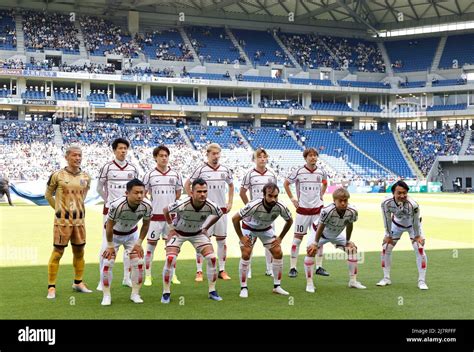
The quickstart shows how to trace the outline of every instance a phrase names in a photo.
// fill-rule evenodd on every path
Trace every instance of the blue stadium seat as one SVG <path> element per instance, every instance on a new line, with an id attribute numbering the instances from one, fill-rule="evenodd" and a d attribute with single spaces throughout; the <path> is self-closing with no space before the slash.
<path id="1" fill-rule="evenodd" d="M 198 56 L 202 57 L 204 62 L 219 63 L 232 63 L 236 60 L 239 60 L 240 56 L 239 50 L 234 45 L 227 35 L 224 28 L 208 27 L 197 27 L 195 26 L 186 28 L 186 31 L 191 41 Z"/>
<path id="2" fill-rule="evenodd" d="M 397 175 L 406 178 L 410 178 L 415 177 L 408 165 L 406 160 L 401 153 L 391 131 L 352 131 L 351 141 L 366 153 L 393 172 Z"/>
<path id="3" fill-rule="evenodd" d="M 459 68 L 466 64 L 474 64 L 474 34 L 466 34 L 464 35 L 458 35 L 448 36 L 439 65 L 439 69 L 440 68 L 448 69 L 453 67 L 453 61 L 456 60 Z"/>
<path id="4" fill-rule="evenodd" d="M 296 142 L 288 133 L 285 129 L 267 128 L 244 128 L 240 130 L 244 136 L 254 149 L 260 147 L 267 149 L 287 149 L 300 150 L 301 148 Z"/>
<path id="5" fill-rule="evenodd" d="M 241 46 L 251 61 L 256 65 L 264 65 L 268 62 L 282 65 L 285 64 L 290 67 L 294 67 L 290 60 L 285 57 L 286 56 L 283 50 L 270 33 L 266 31 L 262 31 L 238 29 L 232 29 L 232 31 L 237 40 L 246 45 L 241 45 Z"/>
<path id="6" fill-rule="evenodd" d="M 384 44 L 386 48 L 392 64 L 393 65 L 398 61 L 401 63 L 401 67 L 393 66 L 394 73 L 395 72 L 404 72 L 425 71 L 430 68 L 440 39 L 439 37 L 435 38 L 425 38 L 391 41 L 386 41 Z"/>

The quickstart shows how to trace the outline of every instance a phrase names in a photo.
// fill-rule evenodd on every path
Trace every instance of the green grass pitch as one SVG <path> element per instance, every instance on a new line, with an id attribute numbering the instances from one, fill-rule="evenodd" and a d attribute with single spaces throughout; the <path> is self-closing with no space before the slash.
<path id="1" fill-rule="evenodd" d="M 112 306 L 103 308 L 100 304 L 102 294 L 96 290 L 90 294 L 72 293 L 72 254 L 69 246 L 61 261 L 57 285 L 57 298 L 52 301 L 46 299 L 47 277 L 47 263 L 52 247 L 52 208 L 20 204 L 15 207 L 0 205 L 0 279 L 3 284 L 0 290 L 0 318 L 5 319 L 472 319 L 474 312 L 470 301 L 474 293 L 473 278 L 474 270 L 473 229 L 474 199 L 470 195 L 418 194 L 412 195 L 420 204 L 427 243 L 428 265 L 427 282 L 430 287 L 429 291 L 421 291 L 416 287 L 417 273 L 414 254 L 406 233 L 393 253 L 392 286 L 380 288 L 374 285 L 382 276 L 380 265 L 380 246 L 383 234 L 380 204 L 384 194 L 353 195 L 351 201 L 359 210 L 359 220 L 355 225 L 353 237 L 361 253 L 358 280 L 367 286 L 367 290 L 347 289 L 348 274 L 346 261 L 329 245 L 325 246 L 324 267 L 331 273 L 330 277 L 316 277 L 316 294 L 305 293 L 303 259 L 306 241 L 302 243 L 298 265 L 300 276 L 294 280 L 287 277 L 292 233 L 287 234 L 283 242 L 284 258 L 284 274 L 281 286 L 291 294 L 287 297 L 272 294 L 272 279 L 263 275 L 264 269 L 263 247 L 257 243 L 252 267 L 253 278 L 249 280 L 249 299 L 239 299 L 238 264 L 239 250 L 235 233 L 229 227 L 227 271 L 233 279 L 225 282 L 219 279 L 217 286 L 219 294 L 225 299 L 220 303 L 207 299 L 207 282 L 194 283 L 194 250 L 187 242 L 178 258 L 177 271 L 182 285 L 172 285 L 172 300 L 170 305 L 161 305 L 161 274 L 164 253 L 162 241 L 155 254 L 153 287 L 142 287 L 141 294 L 145 302 L 140 306 L 129 301 L 130 289 L 121 286 L 123 267 L 121 263 L 115 264 L 112 291 Z M 93 290 L 98 282 L 98 254 L 101 241 L 101 206 L 88 207 L 85 281 Z M 232 214 L 243 204 L 236 200 Z M 325 199 L 326 205 L 332 198 L 328 194 Z M 277 221 L 277 229 L 281 229 L 282 221 Z M 282 196 L 282 201 L 291 204 Z"/>

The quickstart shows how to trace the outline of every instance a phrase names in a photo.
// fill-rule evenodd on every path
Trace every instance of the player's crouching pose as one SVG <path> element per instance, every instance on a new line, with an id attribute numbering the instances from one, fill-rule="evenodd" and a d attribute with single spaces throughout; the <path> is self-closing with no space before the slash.
<path id="1" fill-rule="evenodd" d="M 307 281 L 306 291 L 312 293 L 316 292 L 313 280 L 313 273 L 315 261 L 315 256 L 319 248 L 329 242 L 333 244 L 338 248 L 346 252 L 348 256 L 348 263 L 350 280 L 348 285 L 350 288 L 365 289 L 366 287 L 356 280 L 357 272 L 357 248 L 355 244 L 350 241 L 353 229 L 353 223 L 358 219 L 358 214 L 355 208 L 347 203 L 350 197 L 349 192 L 343 188 L 338 188 L 333 193 L 333 203 L 323 208 L 315 235 L 310 233 L 310 244 L 307 249 L 307 255 L 304 262 Z M 343 228 L 346 228 L 346 235 L 342 234 Z"/>
<path id="2" fill-rule="evenodd" d="M 118 198 L 110 203 L 109 215 L 106 225 L 106 231 L 107 247 L 103 253 L 103 264 L 101 276 L 103 291 L 103 296 L 102 305 L 111 305 L 111 295 L 112 271 L 115 261 L 116 254 L 120 246 L 123 245 L 125 250 L 129 253 L 131 269 L 132 292 L 130 298 L 134 303 L 144 303 L 139 294 L 143 279 L 143 249 L 141 244 L 147 234 L 149 228 L 152 211 L 152 206 L 149 200 L 145 198 L 145 186 L 139 179 L 133 179 L 126 184 L 126 195 Z M 138 222 L 143 218 L 143 224 L 138 238 Z"/>
<path id="3" fill-rule="evenodd" d="M 392 250 L 400 238 L 403 232 L 408 231 L 416 257 L 417 265 L 419 274 L 418 279 L 418 287 L 422 290 L 429 289 L 425 282 L 427 263 L 427 256 L 424 249 L 425 239 L 422 231 L 419 205 L 408 196 L 409 186 L 403 181 L 399 181 L 392 185 L 391 189 L 393 196 L 385 200 L 381 203 L 385 229 L 385 234 L 381 259 L 384 276 L 384 278 L 377 283 L 377 286 L 385 286 L 391 284 L 390 274 Z"/>
<path id="4" fill-rule="evenodd" d="M 223 214 L 221 210 L 216 204 L 211 201 L 207 200 L 208 187 L 206 181 L 201 178 L 197 178 L 192 182 L 191 191 L 191 196 L 179 201 L 173 203 L 163 209 L 163 213 L 170 229 L 166 247 L 166 259 L 163 271 L 163 293 L 161 302 L 167 305 L 170 301 L 170 279 L 172 278 L 176 260 L 182 246 L 184 242 L 189 241 L 194 247 L 197 253 L 202 255 L 207 262 L 207 275 L 209 287 L 209 298 L 216 301 L 222 301 L 215 288 L 217 279 L 216 262 L 216 257 L 208 232 L 209 228 L 217 222 Z M 169 213 L 177 214 L 173 221 Z M 208 221 L 208 216 L 212 216 Z M 205 227 L 202 226 L 206 223 Z"/>
<path id="5" fill-rule="evenodd" d="M 234 228 L 240 240 L 240 245 L 242 256 L 239 265 L 239 273 L 241 286 L 240 297 L 244 298 L 248 298 L 248 292 L 247 281 L 249 264 L 255 238 L 259 238 L 265 247 L 269 249 L 273 257 L 272 266 L 274 285 L 273 292 L 282 295 L 288 295 L 289 293 L 281 288 L 281 281 L 283 265 L 283 254 L 281 248 L 281 241 L 291 227 L 293 222 L 290 212 L 287 207 L 278 201 L 279 188 L 275 183 L 269 182 L 263 188 L 263 198 L 253 200 L 249 203 L 237 213 L 232 218 Z M 278 216 L 282 216 L 286 223 L 278 237 L 276 237 L 272 225 L 275 220 Z M 242 219 L 242 230 L 240 225 Z"/>

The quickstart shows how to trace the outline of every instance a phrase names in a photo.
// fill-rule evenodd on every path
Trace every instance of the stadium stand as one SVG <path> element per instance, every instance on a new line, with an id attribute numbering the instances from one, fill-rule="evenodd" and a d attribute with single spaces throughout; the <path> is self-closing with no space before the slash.
<path id="1" fill-rule="evenodd" d="M 382 110 L 379 105 L 371 104 L 361 104 L 360 106 L 359 104 L 358 110 L 361 112 L 370 112 L 377 113 L 382 112 Z"/>
<path id="2" fill-rule="evenodd" d="M 344 69 L 345 61 L 348 69 L 355 71 L 366 72 L 385 72 L 385 65 L 382 58 L 382 54 L 375 44 L 364 40 L 326 36 L 318 36 L 314 35 L 282 33 L 280 37 L 289 50 L 297 59 L 300 65 L 306 68 L 313 69 L 320 67 L 330 67 L 339 70 Z M 337 61 L 332 54 L 337 55 L 338 59 Z"/>
<path id="3" fill-rule="evenodd" d="M 454 60 L 458 61 L 456 66 L 461 67 L 466 64 L 474 64 L 474 34 L 465 34 L 463 35 L 458 35 L 448 36 L 444 49 L 443 54 L 440 60 L 439 67 L 440 68 L 448 69 L 453 68 Z"/>
<path id="4" fill-rule="evenodd" d="M 310 108 L 313 110 L 323 110 L 342 111 L 353 111 L 347 104 L 343 103 L 339 103 L 321 102 L 314 102 L 310 104 Z"/>
<path id="5" fill-rule="evenodd" d="M 393 72 L 403 72 L 424 71 L 430 68 L 440 39 L 438 36 L 433 38 L 423 38 L 406 40 L 386 41 L 385 45 L 392 64 Z"/>
<path id="6" fill-rule="evenodd" d="M 245 59 L 241 57 L 238 48 L 235 47 L 225 31 L 224 28 L 208 27 L 197 27 L 187 27 L 186 30 L 192 44 L 201 62 L 206 62 L 228 64 L 235 63 L 233 62 L 245 63 Z"/>
<path id="7" fill-rule="evenodd" d="M 455 104 L 439 105 L 435 105 L 427 107 L 426 111 L 436 111 L 455 110 L 463 110 L 467 109 L 467 104 L 463 103 L 464 104 Z"/>
<path id="8" fill-rule="evenodd" d="M 59 50 L 66 54 L 79 54 L 79 47 L 78 30 L 74 27 L 74 23 L 69 20 L 69 15 L 57 13 L 45 12 L 23 11 L 23 29 L 25 40 L 25 47 L 30 51 Z"/>
<path id="9" fill-rule="evenodd" d="M 355 81 L 351 81 L 339 80 L 338 82 L 339 86 L 348 87 L 372 88 L 386 89 L 390 89 L 391 85 L 387 83 L 379 82 L 373 82 Z"/>
<path id="10" fill-rule="evenodd" d="M 231 76 L 229 74 L 225 74 L 205 73 L 199 73 L 189 72 L 188 75 L 191 78 L 195 78 L 213 80 L 231 80 Z"/>
<path id="11" fill-rule="evenodd" d="M 353 131 L 350 135 L 351 141 L 367 154 L 396 174 L 405 178 L 412 178 L 416 175 L 414 175 L 400 151 L 391 131 Z M 386 150 L 390 150 L 389 154 Z"/>
<path id="12" fill-rule="evenodd" d="M 436 157 L 442 155 L 458 155 L 462 144 L 465 132 L 464 130 L 458 127 L 452 128 L 448 126 L 442 129 L 418 130 L 409 130 L 401 131 L 400 134 L 406 146 L 412 157 L 424 175 L 426 176 L 430 170 Z"/>
<path id="13" fill-rule="evenodd" d="M 332 80 L 325 80 L 311 79 L 297 78 L 293 78 L 291 77 L 288 79 L 289 83 L 294 84 L 313 85 L 327 86 L 331 86 L 333 85 L 331 81 Z"/>
<path id="14" fill-rule="evenodd" d="M 254 149 L 260 147 L 268 149 L 300 149 L 300 147 L 293 138 L 292 139 L 287 130 L 283 128 L 242 128 L 241 130 L 243 135 L 250 144 Z"/>
<path id="15" fill-rule="evenodd" d="M 188 135 L 189 139 L 196 149 L 201 149 L 208 144 L 213 143 L 218 143 L 222 148 L 227 149 L 234 149 L 237 147 L 242 146 L 243 143 L 240 138 L 231 127 L 215 126 L 194 126 L 186 129 L 186 134 Z"/>
<path id="16" fill-rule="evenodd" d="M 265 97 L 263 97 L 261 102 L 259 103 L 259 107 L 266 108 L 271 108 L 288 109 L 292 108 L 293 109 L 299 109 L 297 110 L 303 109 L 303 107 L 298 101 L 294 100 L 289 100 L 285 99 L 279 100 L 271 100 Z"/>
<path id="17" fill-rule="evenodd" d="M 238 29 L 231 29 L 234 35 L 238 41 L 240 46 L 243 48 L 247 55 L 254 64 L 258 66 L 268 66 L 272 63 L 279 64 L 289 67 L 293 66 L 290 60 L 273 37 L 270 31 L 262 31 Z"/>
<path id="18" fill-rule="evenodd" d="M 251 107 L 251 106 L 250 102 L 245 98 L 241 98 L 232 97 L 228 98 L 208 98 L 206 102 L 206 105 L 211 106 L 220 106 L 239 107 Z"/>
<path id="19" fill-rule="evenodd" d="M 353 174 L 367 178 L 378 177 L 387 178 L 392 176 L 392 175 L 361 153 L 351 145 L 334 130 L 299 130 L 300 133 L 306 137 L 306 146 L 316 148 L 320 154 L 328 155 L 334 158 L 341 159 L 345 162 L 337 164 L 331 163 L 331 159 L 326 159 L 327 162 L 332 165 L 334 169 L 338 170 L 342 173 L 347 173 L 347 169 L 345 169 L 345 165 L 349 166 Z"/>
<path id="20" fill-rule="evenodd" d="M 97 56 L 103 56 L 108 53 L 113 54 L 120 54 L 126 57 L 138 57 L 137 53 L 140 49 L 138 45 L 127 32 L 123 30 L 109 21 L 101 18 L 84 16 L 80 18 L 81 29 L 83 34 L 86 48 L 90 55 Z"/>
<path id="21" fill-rule="evenodd" d="M 165 96 L 151 96 L 147 101 L 148 103 L 157 104 L 169 104 L 169 103 Z"/>
<path id="22" fill-rule="evenodd" d="M 14 14 L 13 10 L 0 10 L 0 50 L 16 50 L 17 45 L 16 30 L 16 24 L 14 18 Z"/>
<path id="23" fill-rule="evenodd" d="M 191 61 L 193 58 L 191 51 L 185 43 L 179 32 L 175 29 L 168 29 L 161 31 L 154 31 L 150 33 L 145 33 L 143 41 L 143 51 L 145 55 L 151 59 L 174 61 Z"/>

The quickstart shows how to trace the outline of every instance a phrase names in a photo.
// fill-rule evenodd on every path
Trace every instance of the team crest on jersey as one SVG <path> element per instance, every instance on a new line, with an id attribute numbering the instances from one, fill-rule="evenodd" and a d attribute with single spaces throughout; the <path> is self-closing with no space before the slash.
<path id="1" fill-rule="evenodd" d="M 143 216 L 144 215 L 139 215 L 138 218 L 139 221 Z"/>
<path id="2" fill-rule="evenodd" d="M 128 176 L 129 179 L 132 179 L 133 177 L 133 173 L 129 173 Z"/>
<path id="3" fill-rule="evenodd" d="M 221 178 L 224 179 L 225 179 L 225 175 L 226 177 L 225 173 L 221 173 Z"/>
<path id="4" fill-rule="evenodd" d="M 169 182 L 172 186 L 173 185 L 175 184 L 175 179 L 171 178 L 170 177 Z"/>
<path id="5" fill-rule="evenodd" d="M 81 179 L 80 182 L 80 186 L 82 187 L 86 187 L 87 183 L 87 180 L 83 179 Z"/>
<path id="6" fill-rule="evenodd" d="M 206 215 L 202 215 L 200 219 L 202 221 L 206 220 L 207 216 Z"/>
<path id="7" fill-rule="evenodd" d="M 271 183 L 273 182 L 273 179 L 272 178 L 268 178 L 268 181 L 266 182 Z"/>
<path id="8" fill-rule="evenodd" d="M 278 217 L 278 214 L 272 214 L 271 219 L 274 220 Z"/>

